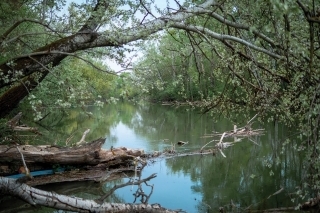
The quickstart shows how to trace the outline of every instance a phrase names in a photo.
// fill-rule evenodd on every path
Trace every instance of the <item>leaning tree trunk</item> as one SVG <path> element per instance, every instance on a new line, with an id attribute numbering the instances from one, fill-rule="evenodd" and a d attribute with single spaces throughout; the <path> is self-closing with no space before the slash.
<path id="1" fill-rule="evenodd" d="M 49 192 L 34 188 L 10 178 L 0 177 L 0 193 L 6 194 L 18 197 L 32 205 L 35 206 L 37 205 L 49 207 L 57 209 L 78 212 L 111 212 L 115 213 L 130 212 L 154 212 L 159 213 L 166 212 L 164 213 L 176 212 L 164 208 L 157 204 L 149 205 L 151 204 L 133 204 L 111 203 L 100 203 L 93 200 L 84 199 L 76 197 L 71 197 L 63 195 L 58 194 L 53 192 Z"/>

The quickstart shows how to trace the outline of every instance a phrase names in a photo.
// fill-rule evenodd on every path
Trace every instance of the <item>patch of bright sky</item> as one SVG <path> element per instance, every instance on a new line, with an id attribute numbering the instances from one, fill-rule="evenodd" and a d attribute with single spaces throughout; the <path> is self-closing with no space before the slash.
<path id="1" fill-rule="evenodd" d="M 151 12 L 155 17 L 159 17 L 160 15 L 157 11 L 156 7 L 162 11 L 167 10 L 169 7 L 171 12 L 172 11 L 178 8 L 178 6 L 174 0 L 166 0 L 168 1 L 162 0 L 155 0 L 152 7 L 151 7 L 149 12 Z M 109 67 L 116 72 L 118 72 L 127 71 L 119 64 L 118 64 L 116 60 L 109 58 L 105 58 L 107 59 L 103 62 Z M 140 58 L 138 57 L 143 57 L 142 53 L 138 51 L 139 52 L 136 51 L 131 53 L 126 53 L 125 56 L 126 58 L 130 58 L 131 62 L 135 62 Z M 66 4 L 64 9 L 63 7 L 62 13 L 68 13 L 68 9 L 69 5 L 73 2 L 79 4 L 86 3 L 89 1 L 87 0 L 66 0 Z M 136 13 L 136 18 L 137 18 L 142 21 L 143 19 L 145 23 L 145 21 L 154 19 L 153 15 L 148 15 L 145 19 L 145 15 L 139 12 Z M 129 9 L 129 7 L 124 6 L 120 9 Z M 127 25 L 128 26 L 132 23 L 128 22 Z"/>

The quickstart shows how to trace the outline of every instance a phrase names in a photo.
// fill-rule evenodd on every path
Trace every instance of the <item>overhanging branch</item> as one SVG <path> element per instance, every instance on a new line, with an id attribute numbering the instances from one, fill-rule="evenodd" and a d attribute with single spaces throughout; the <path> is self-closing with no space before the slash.
<path id="1" fill-rule="evenodd" d="M 267 50 L 263 48 L 257 46 L 247 41 L 237 37 L 229 35 L 221 34 L 214 32 L 206 28 L 200 27 L 202 26 L 187 25 L 183 23 L 172 23 L 171 26 L 175 28 L 181 29 L 194 32 L 199 33 L 199 32 L 209 36 L 215 39 L 222 41 L 226 41 L 228 40 L 236 42 L 253 49 L 259 52 L 261 52 L 274 58 L 279 59 L 284 59 L 284 57 L 282 56 Z"/>

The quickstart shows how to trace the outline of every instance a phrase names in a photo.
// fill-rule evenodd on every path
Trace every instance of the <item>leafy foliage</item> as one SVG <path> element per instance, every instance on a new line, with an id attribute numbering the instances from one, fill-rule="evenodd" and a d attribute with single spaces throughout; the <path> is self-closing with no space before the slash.
<path id="1" fill-rule="evenodd" d="M 114 83 L 118 77 L 107 73 L 97 72 L 96 68 L 84 61 L 79 59 L 71 58 L 64 61 L 58 66 L 52 69 L 51 73 L 47 77 L 29 96 L 24 102 L 26 107 L 31 107 L 34 114 L 34 120 L 40 120 L 49 113 L 56 111 L 62 111 L 67 108 L 72 108 L 84 106 L 90 104 L 101 105 L 109 99 L 113 97 L 109 94 L 109 90 L 111 90 Z M 100 62 L 96 62 L 92 61 L 91 63 L 102 70 L 106 67 Z"/>

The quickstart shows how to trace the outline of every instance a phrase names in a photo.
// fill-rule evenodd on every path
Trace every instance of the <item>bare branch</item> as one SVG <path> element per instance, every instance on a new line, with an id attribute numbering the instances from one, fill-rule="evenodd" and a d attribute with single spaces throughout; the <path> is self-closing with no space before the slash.
<path id="1" fill-rule="evenodd" d="M 230 21 L 227 19 L 219 15 L 218 14 L 208 10 L 204 10 L 208 15 L 214 18 L 220 22 L 229 26 L 239 29 L 243 29 L 249 31 L 250 29 L 250 27 L 243 24 L 238 23 Z M 274 47 L 275 46 L 279 46 L 273 40 L 260 32 L 254 29 L 252 29 L 252 33 L 258 37 L 262 39 L 267 42 Z"/>
<path id="2" fill-rule="evenodd" d="M 15 37 L 11 38 L 10 39 L 5 41 L 6 43 L 7 44 L 15 42 L 16 40 L 20 40 L 21 42 L 21 37 L 33 36 L 38 35 L 48 35 L 52 36 L 52 34 L 48 32 L 45 32 L 41 33 L 27 33 L 21 34 Z M 61 37 L 60 35 L 59 37 Z"/>
<path id="3" fill-rule="evenodd" d="M 11 32 L 21 24 L 25 22 L 30 22 L 39 24 L 49 29 L 50 31 L 55 32 L 57 32 L 48 25 L 42 22 L 37 20 L 29 19 L 26 18 L 18 21 L 14 24 L 5 32 L 1 35 L 0 36 L 0 44 L 4 43 L 3 42 Z"/>
<path id="4" fill-rule="evenodd" d="M 90 61 L 76 54 L 70 53 L 59 51 L 54 51 L 46 52 L 48 51 L 43 51 L 41 52 L 36 52 L 25 55 L 21 55 L 11 60 L 15 60 L 21 58 L 29 57 L 34 56 L 45 55 L 54 54 L 58 54 L 70 56 L 80 59 L 93 67 L 98 70 L 104 72 L 115 75 L 115 74 L 116 73 L 105 70 L 103 70 L 95 65 Z M 42 66 L 43 68 L 48 70 L 49 71 L 48 67 L 47 69 L 42 63 Z M 37 63 L 41 64 L 40 62 Z"/>
<path id="5" fill-rule="evenodd" d="M 270 56 L 274 58 L 280 59 L 284 59 L 284 57 L 275 53 L 269 51 L 263 48 L 257 46 L 249 42 L 234 36 L 222 34 L 217 33 L 210 30 L 206 28 L 199 26 L 187 25 L 183 23 L 172 23 L 171 26 L 176 28 L 181 29 L 187 30 L 195 32 L 200 32 L 209 36 L 210 36 L 215 39 L 222 41 L 226 41 L 228 40 L 236 42 L 242 44 L 259 52 L 265 53 L 265 54 Z"/>
<path id="6" fill-rule="evenodd" d="M 147 12 L 146 16 L 145 17 L 149 14 L 153 17 L 156 18 L 153 14 L 154 13 L 151 13 L 147 7 L 145 5 L 142 0 L 140 0 L 140 3 Z"/>

